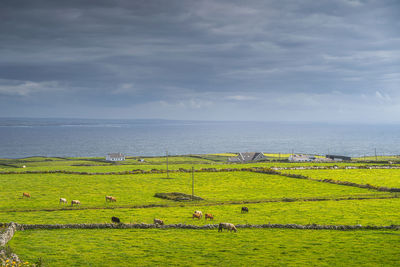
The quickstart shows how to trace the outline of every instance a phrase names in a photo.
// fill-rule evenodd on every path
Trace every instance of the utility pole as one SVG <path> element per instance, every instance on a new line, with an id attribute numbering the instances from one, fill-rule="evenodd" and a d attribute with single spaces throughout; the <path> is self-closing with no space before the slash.
<path id="1" fill-rule="evenodd" d="M 166 151 L 166 164 L 167 178 L 169 178 L 169 174 L 168 163 L 168 151 Z"/>
<path id="2" fill-rule="evenodd" d="M 375 159 L 377 162 L 377 156 L 376 147 L 375 150 Z"/>
<path id="3" fill-rule="evenodd" d="M 192 165 L 192 202 L 194 198 L 194 168 Z"/>

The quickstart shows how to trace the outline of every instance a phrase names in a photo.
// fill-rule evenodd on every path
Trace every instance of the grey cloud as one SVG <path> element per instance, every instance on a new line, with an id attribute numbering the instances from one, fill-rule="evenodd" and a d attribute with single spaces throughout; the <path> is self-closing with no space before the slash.
<path id="1" fill-rule="evenodd" d="M 326 100 L 315 96 L 337 91 L 344 94 L 373 95 L 378 91 L 383 96 L 398 89 L 400 26 L 398 18 L 400 4 L 396 1 L 364 1 L 360 0 L 312 1 L 204 1 L 126 1 L 3 1 L 0 13 L 3 21 L 0 25 L 0 79 L 20 81 L 20 88 L 12 96 L 9 92 L 11 87 L 3 87 L 2 106 L 6 110 L 12 105 L 22 105 L 18 97 L 27 96 L 34 98 L 33 89 L 22 89 L 24 84 L 32 83 L 42 85 L 54 83 L 65 90 L 47 90 L 42 100 L 59 102 L 61 98 L 73 102 L 76 110 L 94 110 L 89 114 L 94 114 L 103 106 L 113 109 L 117 107 L 135 110 L 139 105 L 145 114 L 148 110 L 145 103 L 165 103 L 164 107 L 175 115 L 191 107 L 200 107 L 218 111 L 226 117 L 236 109 L 248 110 L 251 101 L 241 101 L 261 94 L 273 95 L 278 99 L 285 99 L 300 94 L 322 102 Z M 49 113 L 68 114 L 68 104 L 55 111 L 49 109 Z M 156 117 L 166 116 L 167 112 L 153 107 L 152 114 Z M 201 119 L 202 115 L 191 112 L 192 116 Z M 281 104 L 272 108 L 286 108 Z M 266 113 L 271 106 L 264 105 Z"/>

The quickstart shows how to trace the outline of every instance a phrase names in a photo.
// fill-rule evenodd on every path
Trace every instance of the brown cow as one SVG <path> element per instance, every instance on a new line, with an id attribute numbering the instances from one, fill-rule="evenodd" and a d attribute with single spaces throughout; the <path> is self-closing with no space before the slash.
<path id="1" fill-rule="evenodd" d="M 200 220 L 202 216 L 198 213 L 193 213 L 192 218 L 196 218 Z"/>
<path id="2" fill-rule="evenodd" d="M 31 195 L 29 193 L 25 192 L 24 191 L 22 197 L 32 198 L 31 197 Z"/>
<path id="3" fill-rule="evenodd" d="M 206 221 L 208 217 L 211 221 L 212 220 L 214 219 L 214 216 L 211 214 L 205 214 L 205 219 Z"/>

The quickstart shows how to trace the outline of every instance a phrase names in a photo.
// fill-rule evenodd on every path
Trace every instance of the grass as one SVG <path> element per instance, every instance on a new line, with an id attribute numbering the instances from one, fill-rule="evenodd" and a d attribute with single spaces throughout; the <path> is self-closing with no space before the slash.
<path id="1" fill-rule="evenodd" d="M 64 206 L 59 204 L 59 197 L 67 198 L 67 200 L 77 199 L 81 201 L 81 207 L 93 207 L 126 206 L 150 204 L 165 204 L 174 202 L 154 197 L 154 193 L 177 192 L 191 194 L 191 174 L 185 173 L 175 173 L 170 175 L 170 179 L 165 179 L 166 174 L 122 175 L 108 175 L 44 174 L 0 175 L 0 182 L 4 188 L 0 195 L 0 210 L 21 210 L 60 209 Z M 195 173 L 195 194 L 210 202 L 223 201 L 256 201 L 270 199 L 316 197 L 336 197 L 354 195 L 362 196 L 374 193 L 375 191 L 345 186 L 323 183 L 307 180 L 295 179 L 274 175 L 246 172 L 222 172 L 218 173 Z M 105 203 L 105 195 L 111 195 L 117 198 L 117 203 Z M 32 198 L 22 198 L 22 192 L 29 192 Z"/>
<path id="2" fill-rule="evenodd" d="M 257 230 L 240 229 L 237 233 L 219 233 L 215 230 L 167 230 L 150 229 L 148 230 L 50 230 L 17 232 L 10 244 L 21 257 L 31 262 L 35 262 L 39 257 L 44 258 L 48 266 L 196 266 L 204 265 L 215 266 L 368 266 L 394 266 L 398 264 L 398 252 L 400 248 L 400 236 L 398 232 L 392 231 L 332 231 L 263 229 Z M 380 253 L 370 253 L 374 251 Z"/>
<path id="3" fill-rule="evenodd" d="M 286 170 L 282 172 L 288 173 L 292 173 L 299 174 L 311 177 L 317 179 L 328 179 L 353 182 L 360 184 L 368 184 L 376 186 L 385 187 L 391 187 L 400 188 L 400 169 L 335 169 L 331 170 Z"/>
<path id="4" fill-rule="evenodd" d="M 0 160 L 0 171 L 24 172 L 29 171 L 41 171 L 62 170 L 80 172 L 97 172 L 101 173 L 108 172 L 116 172 L 129 171 L 137 169 L 145 170 L 160 169 L 166 170 L 165 157 L 161 160 L 152 160 L 148 161 L 145 157 L 145 162 L 140 162 L 136 160 L 129 160 L 126 162 L 111 163 L 99 161 L 77 160 L 64 160 L 44 162 L 32 162 L 28 163 L 24 162 L 9 162 L 10 165 L 2 165 Z M 188 169 L 195 167 L 195 169 L 208 168 L 224 169 L 225 168 L 235 168 L 237 169 L 255 167 L 289 167 L 312 166 L 368 166 L 370 163 L 316 163 L 311 162 L 299 163 L 275 162 L 251 163 L 242 164 L 234 163 L 230 163 L 230 164 L 219 161 L 202 160 L 198 161 L 194 158 L 186 157 L 185 160 L 179 161 L 172 161 L 169 157 L 169 170 L 177 170 L 181 168 Z M 24 164 L 27 168 L 21 168 Z M 78 166 L 80 165 L 91 165 L 89 166 Z"/>
<path id="5" fill-rule="evenodd" d="M 294 224 L 349 225 L 376 225 L 381 226 L 392 225 L 400 225 L 400 214 L 398 210 L 400 199 L 391 199 L 345 200 L 341 201 L 295 202 L 278 202 L 268 203 L 224 205 L 203 205 L 177 204 L 171 207 L 137 208 L 73 210 L 22 212 L 0 212 L 0 217 L 3 222 L 13 221 L 28 224 L 53 224 L 76 223 L 110 223 L 112 215 L 118 217 L 125 223 L 152 223 L 154 218 L 163 219 L 167 225 L 179 223 L 201 225 L 208 223 L 229 222 L 236 224 L 264 224 L 269 223 Z M 194 219 L 191 216 L 194 210 L 198 210 L 215 215 L 215 220 L 212 222 Z M 242 205 L 249 208 L 249 214 L 240 213 Z"/>

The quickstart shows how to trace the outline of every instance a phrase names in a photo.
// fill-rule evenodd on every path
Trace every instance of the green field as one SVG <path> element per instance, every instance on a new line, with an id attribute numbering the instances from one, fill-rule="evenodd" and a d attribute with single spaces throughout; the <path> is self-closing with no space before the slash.
<path id="1" fill-rule="evenodd" d="M 176 206 L 168 207 L 138 208 L 98 209 L 70 210 L 23 212 L 0 212 L 0 216 L 3 222 L 12 221 L 27 224 L 39 224 L 92 223 L 109 223 L 112 216 L 117 216 L 125 223 L 152 223 L 154 218 L 163 219 L 167 225 L 179 223 L 201 225 L 208 223 L 217 223 L 223 221 L 227 221 L 237 224 L 264 224 L 268 223 L 277 224 L 294 224 L 349 225 L 376 225 L 380 226 L 400 224 L 400 214 L 398 210 L 400 198 L 392 199 L 374 199 L 358 200 L 324 201 L 272 202 L 267 203 L 245 204 L 250 210 L 249 214 L 239 212 L 243 204 L 211 205 L 194 205 L 177 203 Z M 200 210 L 204 213 L 211 213 L 216 217 L 213 222 L 195 219 L 191 216 L 194 210 Z"/>
<path id="2" fill-rule="evenodd" d="M 331 170 L 285 170 L 281 172 L 299 174 L 317 179 L 328 179 L 353 182 L 360 184 L 368 184 L 381 187 L 389 187 L 400 188 L 400 169 L 335 169 Z"/>
<path id="3" fill-rule="evenodd" d="M 118 216 L 123 223 L 152 223 L 154 218 L 162 219 L 167 224 L 185 224 L 202 225 L 210 223 L 229 222 L 236 224 L 272 224 L 373 225 L 377 226 L 400 225 L 400 194 L 384 192 L 303 179 L 245 171 L 229 172 L 195 172 L 195 195 L 202 197 L 203 201 L 178 202 L 154 197 L 154 193 L 177 192 L 191 194 L 192 178 L 191 173 L 182 172 L 170 173 L 168 179 L 166 173 L 110 175 L 95 175 L 51 173 L 0 174 L 0 222 L 15 222 L 25 224 L 109 223 L 112 216 Z M 145 229 L 126 230 L 120 229 L 88 230 L 36 230 L 18 231 L 9 245 L 22 259 L 34 264 L 40 257 L 47 266 L 163 266 L 167 265 L 188 266 L 206 265 L 233 266 L 397 266 L 400 236 L 398 231 L 359 230 L 355 231 L 266 229 L 241 229 L 236 233 L 219 233 L 215 230 Z M 149 170 L 154 169 L 165 170 L 165 157 L 143 158 L 145 162 L 138 162 L 139 157 L 131 158 L 121 164 L 105 162 L 103 158 L 47 158 L 35 157 L 16 160 L 0 160 L 0 171 L 33 171 L 66 170 L 93 173 L 117 172 L 138 169 Z M 285 170 L 281 172 L 301 174 L 317 179 L 328 179 L 372 184 L 378 186 L 400 187 L 400 170 L 356 169 L 326 170 Z M 272 162 L 241 164 L 224 164 L 229 154 L 213 154 L 169 157 L 169 169 L 212 168 L 220 169 L 229 168 L 313 166 L 317 163 L 296 163 Z M 194 210 L 201 210 L 205 213 L 211 213 L 216 217 L 213 222 L 195 219 L 191 216 Z M 59 197 L 81 200 L 81 206 L 73 207 L 59 203 Z M 360 166 L 366 163 L 321 163 L 316 166 Z M 105 203 L 106 194 L 118 198 L 116 203 Z M 249 213 L 240 213 L 242 205 L 248 207 Z M 29 192 L 32 198 L 22 198 L 22 192 Z M 149 207 L 149 205 L 162 205 L 157 207 Z"/>
<path id="4" fill-rule="evenodd" d="M 292 230 L 267 229 L 257 230 L 241 230 L 234 234 L 226 232 L 219 233 L 215 230 L 154 230 L 47 230 L 18 232 L 10 244 L 19 255 L 30 262 L 35 262 L 40 257 L 50 266 L 197 266 L 201 265 L 214 266 L 365 266 L 396 266 L 399 262 L 398 253 L 400 249 L 400 233 L 393 231 L 356 231 Z"/>
<path id="5" fill-rule="evenodd" d="M 60 170 L 82 172 L 113 172 L 130 171 L 136 169 L 146 170 L 157 169 L 162 169 L 166 170 L 166 157 L 128 157 L 126 161 L 118 162 L 106 162 L 104 158 L 60 158 L 30 157 L 32 158 L 14 159 L 0 159 L 0 171 L 24 172 L 29 171 L 39 171 Z M 196 169 L 207 168 L 215 168 L 219 169 L 226 168 L 270 167 L 284 167 L 307 166 L 367 166 L 371 164 L 367 162 L 361 163 L 357 162 L 347 163 L 340 162 L 320 163 L 315 162 L 295 163 L 269 161 L 257 163 L 237 164 L 239 163 L 228 163 L 227 160 L 230 154 L 212 154 L 208 155 L 172 156 L 168 156 L 169 170 L 178 170 L 179 168 L 190 169 L 194 166 Z M 144 162 L 138 160 L 143 158 Z M 275 156 L 275 154 L 269 154 Z"/>
<path id="6" fill-rule="evenodd" d="M 81 208 L 94 207 L 124 206 L 174 203 L 174 202 L 153 197 L 156 192 L 174 192 L 191 193 L 191 173 L 173 173 L 168 180 L 165 174 L 113 175 L 88 175 L 66 174 L 20 174 L 0 175 L 0 183 L 4 186 L 4 190 L 0 193 L 0 211 L 54 209 L 59 209 L 65 206 L 59 204 L 59 198 L 62 197 L 68 200 L 77 199 L 81 201 Z M 382 193 L 353 187 L 349 187 L 298 179 L 293 179 L 281 176 L 247 172 L 226 172 L 208 173 L 195 173 L 195 194 L 210 202 L 223 201 L 257 201 L 286 198 L 297 198 L 359 196 Z M 105 195 L 111 195 L 117 198 L 117 203 L 105 203 Z M 22 198 L 22 192 L 29 192 L 32 198 Z"/>

